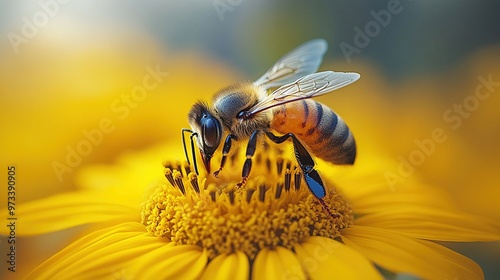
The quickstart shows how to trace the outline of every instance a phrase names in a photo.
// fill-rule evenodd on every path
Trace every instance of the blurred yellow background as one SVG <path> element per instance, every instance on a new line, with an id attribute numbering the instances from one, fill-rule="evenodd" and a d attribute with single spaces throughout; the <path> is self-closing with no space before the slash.
<path id="1" fill-rule="evenodd" d="M 354 85 L 318 99 L 332 108 L 346 120 L 359 142 L 400 162 L 402 170 L 387 170 L 394 180 L 393 188 L 402 185 L 408 176 L 419 176 L 426 183 L 446 190 L 464 211 L 500 219 L 499 157 L 500 121 L 500 35 L 497 31 L 499 20 L 496 14 L 500 5 L 491 2 L 371 1 L 344 2 L 324 1 L 309 3 L 305 1 L 141 1 L 47 1 L 8 1 L 0 3 L 0 132 L 1 160 L 4 172 L 0 177 L 1 186 L 7 186 L 7 166 L 15 165 L 17 178 L 16 203 L 27 201 L 75 189 L 75 176 L 80 168 L 96 163 L 112 163 L 122 152 L 141 149 L 165 141 L 177 141 L 181 150 L 180 129 L 187 126 L 186 114 L 191 104 L 201 98 L 207 99 L 219 89 L 235 82 L 256 79 L 281 56 L 301 43 L 314 38 L 325 38 L 330 46 L 320 70 L 357 71 L 362 78 Z M 500 245 L 470 244 L 457 249 L 481 264 L 488 280 L 500 276 L 494 262 L 500 254 Z M 0 195 L 2 206 L 7 204 L 6 187 Z M 433 136 L 436 129 L 442 132 L 438 142 Z M 30 248 L 28 239 L 23 248 Z"/>

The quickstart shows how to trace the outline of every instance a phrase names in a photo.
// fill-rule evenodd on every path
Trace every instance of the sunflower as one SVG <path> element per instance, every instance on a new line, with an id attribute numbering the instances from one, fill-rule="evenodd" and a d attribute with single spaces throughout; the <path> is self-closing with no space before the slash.
<path id="1" fill-rule="evenodd" d="M 27 279 L 221 279 L 274 279 L 278 278 L 345 279 L 380 279 L 385 276 L 404 273 L 430 279 L 482 279 L 482 269 L 473 261 L 433 241 L 490 241 L 499 239 L 498 229 L 490 221 L 458 211 L 436 188 L 428 187 L 408 177 L 404 186 L 395 189 L 388 186 L 383 173 L 395 164 L 380 156 L 363 153 L 354 167 L 335 167 L 319 161 L 318 167 L 327 185 L 328 193 L 322 204 L 309 192 L 290 154 L 267 147 L 266 151 L 255 156 L 251 176 L 245 185 L 238 187 L 242 160 L 236 155 L 231 157 L 218 179 L 205 174 L 195 175 L 189 165 L 178 160 L 180 153 L 168 145 L 123 155 L 115 165 L 98 165 L 81 170 L 79 178 L 80 190 L 22 204 L 17 213 L 24 226 L 19 228 L 18 236 L 37 235 L 60 231 L 77 226 L 88 225 L 80 237 L 44 262 L 28 275 Z M 159 165 L 161 155 L 168 155 L 173 159 Z"/>

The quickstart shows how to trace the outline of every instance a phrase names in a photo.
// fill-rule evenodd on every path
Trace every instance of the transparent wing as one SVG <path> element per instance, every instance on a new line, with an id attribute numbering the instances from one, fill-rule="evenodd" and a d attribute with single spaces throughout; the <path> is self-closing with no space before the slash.
<path id="1" fill-rule="evenodd" d="M 322 39 L 316 39 L 307 42 L 301 45 L 284 56 L 280 59 L 261 77 L 254 82 L 254 84 L 262 86 L 266 89 L 279 86 L 293 82 L 299 78 L 312 73 L 316 72 L 322 62 L 323 56 L 327 49 L 327 42 Z"/>
<path id="2" fill-rule="evenodd" d="M 351 84 L 360 78 L 359 73 L 325 71 L 323 72 L 313 73 L 299 79 L 292 83 L 280 87 L 250 109 L 247 115 L 250 116 L 267 109 L 283 104 L 295 101 L 325 94 Z"/>

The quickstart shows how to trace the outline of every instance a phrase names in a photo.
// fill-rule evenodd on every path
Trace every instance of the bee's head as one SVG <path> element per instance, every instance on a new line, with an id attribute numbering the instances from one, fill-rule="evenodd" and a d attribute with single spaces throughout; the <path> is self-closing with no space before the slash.
<path id="1" fill-rule="evenodd" d="M 223 132 L 220 121 L 215 116 L 209 109 L 207 105 L 201 102 L 197 102 L 192 107 L 188 115 L 188 119 L 192 130 L 197 134 L 197 141 L 201 154 L 201 156 L 207 172 L 210 172 L 210 161 L 214 153 L 220 144 Z"/>

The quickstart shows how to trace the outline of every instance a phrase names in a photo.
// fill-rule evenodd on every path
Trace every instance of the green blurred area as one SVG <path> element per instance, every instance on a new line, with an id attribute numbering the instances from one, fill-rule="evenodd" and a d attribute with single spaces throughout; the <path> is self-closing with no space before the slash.
<path id="1" fill-rule="evenodd" d="M 69 37 L 86 36 L 85 31 L 90 30 L 103 35 L 137 29 L 162 41 L 167 47 L 179 50 L 192 49 L 215 56 L 248 73 L 250 77 L 258 76 L 264 67 L 293 46 L 312 38 L 321 37 L 330 42 L 330 50 L 327 57 L 343 61 L 345 57 L 340 47 L 341 42 L 353 45 L 357 27 L 364 31 L 368 27 L 375 35 L 370 37 L 369 43 L 360 49 L 360 53 L 352 56 L 352 64 L 361 59 L 374 62 L 391 81 L 418 75 L 434 73 L 455 67 L 463 58 L 488 45 L 500 43 L 499 20 L 497 14 L 500 9 L 500 3 L 496 1 L 428 1 L 395 0 L 383 1 L 304 1 L 298 0 L 282 1 L 214 0 L 166 1 L 150 1 L 72 1 L 59 4 L 61 13 L 50 19 L 49 25 L 54 25 L 58 18 L 72 19 L 68 28 L 73 29 Z M 22 24 L 22 16 L 30 19 L 33 14 L 42 9 L 38 2 L 1 1 L 0 6 L 0 30 L 3 34 L 19 31 Z M 383 19 L 379 31 L 369 23 L 377 20 L 377 16 Z M 395 12 L 390 14 L 388 21 L 382 11 L 387 11 L 392 7 Z M 56 0 L 41 1 L 49 5 Z"/>

